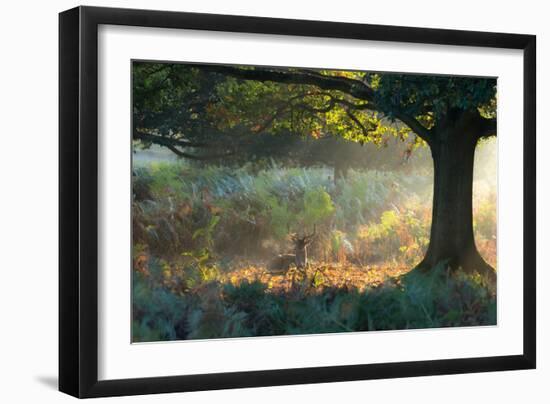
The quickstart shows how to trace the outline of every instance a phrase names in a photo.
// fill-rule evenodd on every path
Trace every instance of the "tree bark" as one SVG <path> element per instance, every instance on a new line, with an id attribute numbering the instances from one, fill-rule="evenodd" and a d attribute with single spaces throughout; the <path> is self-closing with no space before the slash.
<path id="1" fill-rule="evenodd" d="M 479 253 L 475 244 L 473 228 L 472 199 L 474 156 L 478 138 L 476 127 L 465 127 L 461 125 L 456 125 L 451 127 L 440 129 L 430 145 L 434 167 L 434 185 L 433 206 L 430 243 L 424 259 L 417 267 L 422 270 L 428 270 L 443 261 L 454 270 L 461 268 L 468 273 L 477 272 L 495 280 L 495 271 L 483 259 Z"/>

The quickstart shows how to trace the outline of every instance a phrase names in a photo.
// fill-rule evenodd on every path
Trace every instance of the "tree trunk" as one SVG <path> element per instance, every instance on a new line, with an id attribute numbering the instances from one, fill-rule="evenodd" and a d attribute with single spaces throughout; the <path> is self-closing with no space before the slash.
<path id="1" fill-rule="evenodd" d="M 495 272 L 483 259 L 476 248 L 473 231 L 472 198 L 474 159 L 475 150 L 478 138 L 469 133 L 467 129 L 459 126 L 440 131 L 430 145 L 434 166 L 434 185 L 433 206 L 430 243 L 425 257 L 418 267 L 422 270 L 428 270 L 441 262 L 446 262 L 453 270 L 460 268 L 467 272 L 478 272 L 494 280 Z"/>

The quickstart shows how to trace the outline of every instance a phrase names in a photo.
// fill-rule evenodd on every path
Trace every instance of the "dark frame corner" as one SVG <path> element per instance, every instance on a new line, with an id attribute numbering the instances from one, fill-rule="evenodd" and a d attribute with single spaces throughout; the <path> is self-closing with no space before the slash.
<path id="1" fill-rule="evenodd" d="M 77 397 L 92 397 L 111 396 L 312 383 L 525 369 L 536 368 L 536 201 L 536 139 L 535 134 L 536 108 L 536 36 L 525 35 L 358 24 L 174 12 L 86 7 L 78 7 L 59 14 L 59 214 L 59 390 Z M 334 38 L 518 49 L 524 51 L 524 300 L 523 355 L 476 358 L 295 369 L 98 381 L 97 334 L 98 329 L 97 240 L 98 155 L 97 142 L 97 31 L 100 24 L 189 29 Z"/>

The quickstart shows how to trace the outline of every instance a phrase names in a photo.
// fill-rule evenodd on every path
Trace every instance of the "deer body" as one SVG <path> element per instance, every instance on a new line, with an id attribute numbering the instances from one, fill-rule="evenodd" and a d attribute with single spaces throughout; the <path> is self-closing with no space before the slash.
<path id="1" fill-rule="evenodd" d="M 268 270 L 272 272 L 280 271 L 285 272 L 293 265 L 296 265 L 296 254 L 279 254 L 273 259 L 271 261 L 268 266 Z"/>

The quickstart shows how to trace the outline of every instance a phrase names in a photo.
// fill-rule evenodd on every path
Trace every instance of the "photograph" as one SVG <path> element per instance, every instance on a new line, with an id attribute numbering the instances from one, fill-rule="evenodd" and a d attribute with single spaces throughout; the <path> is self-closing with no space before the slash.
<path id="1" fill-rule="evenodd" d="M 550 121 L 544 115 L 550 104 L 544 93 L 550 90 L 550 25 L 542 2 L 467 1 L 447 6 L 436 0 L 398 1 L 373 7 L 371 3 L 346 0 L 335 2 L 204 0 L 198 2 L 95 0 L 86 6 L 72 0 L 49 1 L 3 2 L 2 84 L 4 151 L 2 158 L 2 285 L 1 403 L 74 403 L 76 399 L 107 399 L 111 403 L 261 404 L 358 402 L 442 404 L 546 402 L 550 377 L 550 321 L 545 309 L 550 307 L 550 247 L 549 193 L 545 173 L 550 171 Z"/>
<path id="2" fill-rule="evenodd" d="M 131 106 L 132 126 L 131 207 L 131 339 L 132 343 L 381 331 L 497 325 L 497 144 L 498 78 L 422 73 L 344 70 L 335 68 L 211 64 L 137 59 L 131 61 Z"/>

